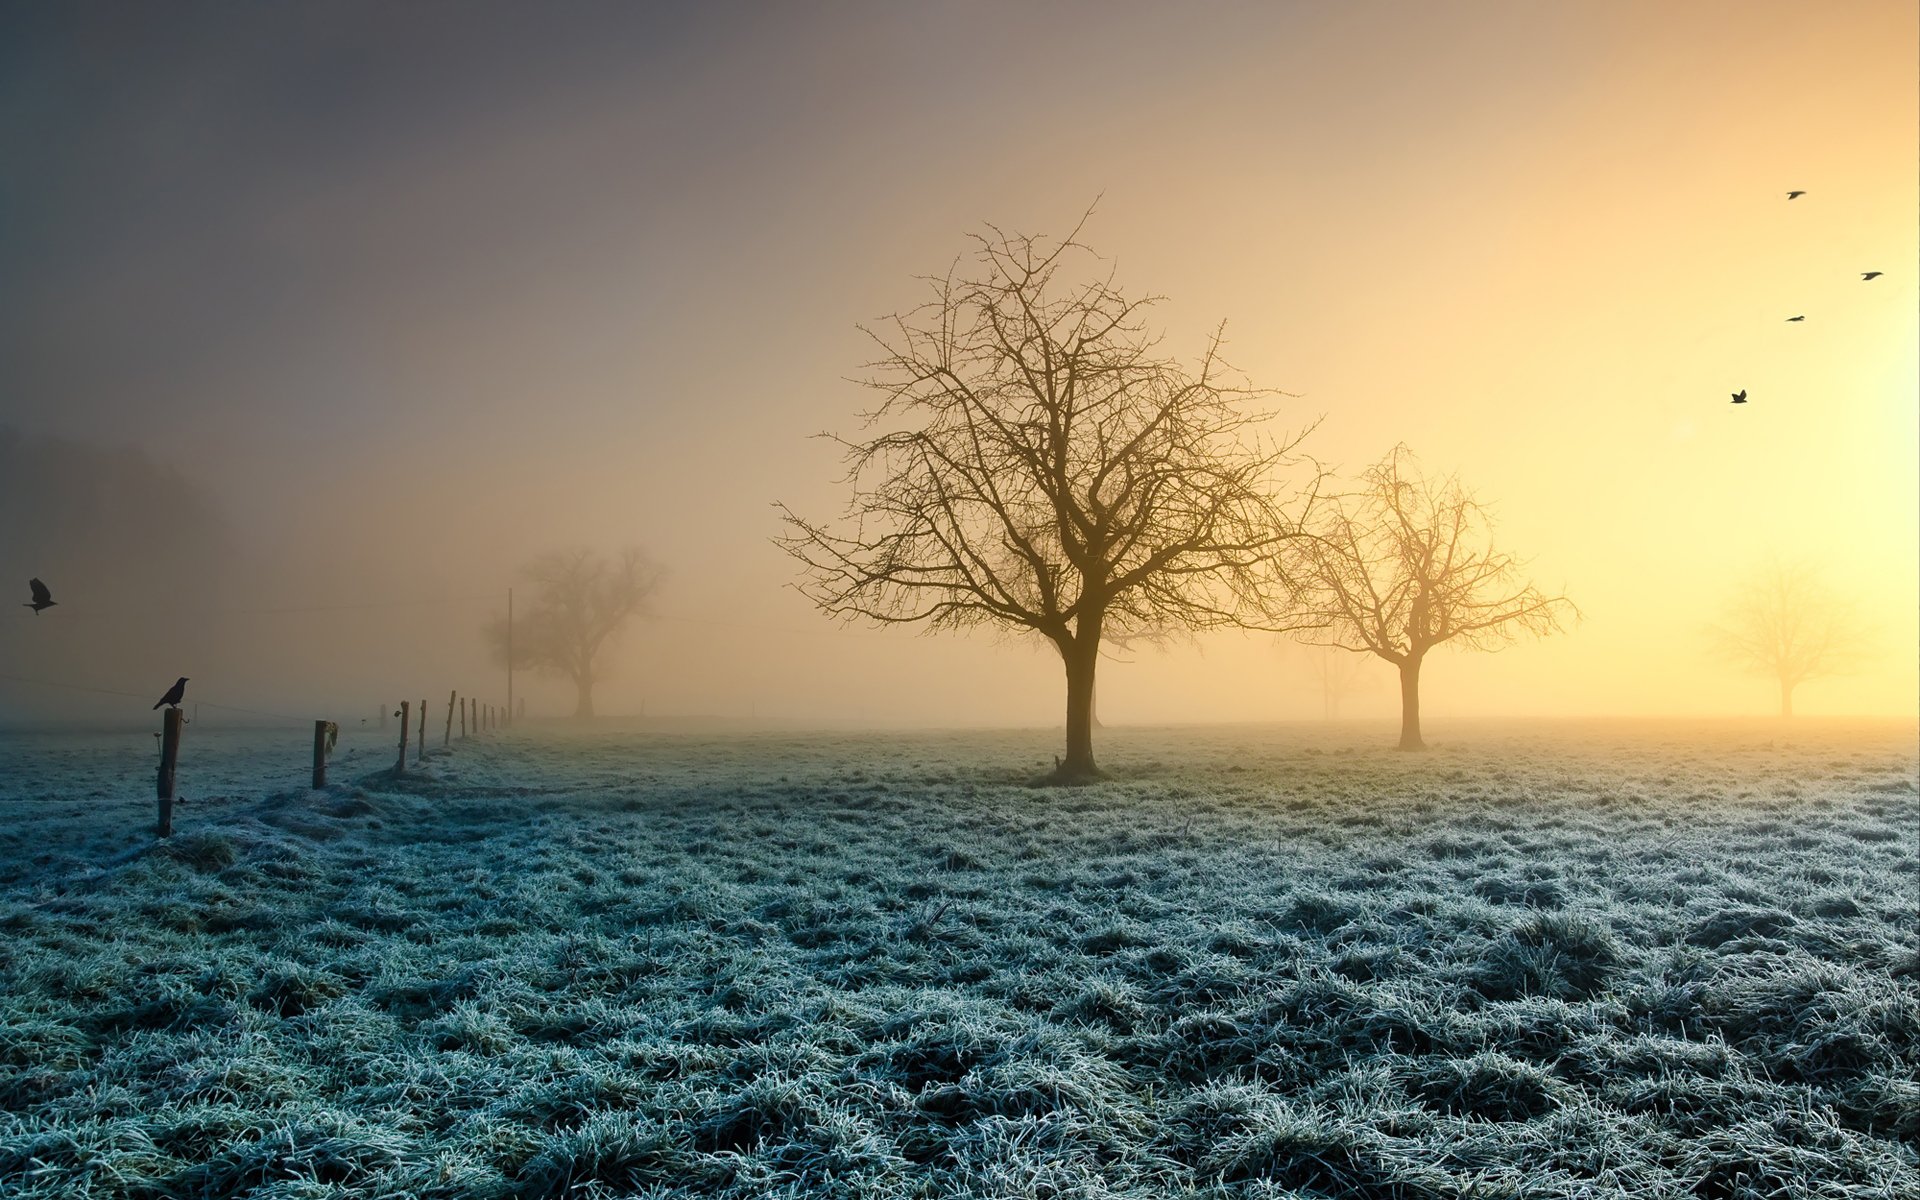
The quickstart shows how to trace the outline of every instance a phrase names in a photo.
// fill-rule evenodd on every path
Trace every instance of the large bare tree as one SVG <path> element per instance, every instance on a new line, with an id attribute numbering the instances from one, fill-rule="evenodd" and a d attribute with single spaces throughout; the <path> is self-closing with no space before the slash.
<path id="1" fill-rule="evenodd" d="M 1751 574 L 1730 600 L 1724 622 L 1708 631 L 1718 655 L 1735 666 L 1772 678 L 1778 682 L 1781 717 L 1792 717 L 1794 689 L 1811 679 L 1851 669 L 1865 645 L 1864 632 L 1852 610 L 1824 583 L 1811 565 L 1773 560 Z"/>
<path id="2" fill-rule="evenodd" d="M 631 547 L 607 558 L 583 549 L 548 552 L 533 560 L 521 572 L 534 589 L 531 607 L 512 624 L 511 639 L 513 668 L 567 677 L 576 686 L 575 718 L 594 717 L 593 686 L 602 676 L 601 655 L 630 619 L 645 612 L 648 602 L 664 578 L 664 571 L 641 550 Z M 490 622 L 484 632 L 497 662 L 506 663 L 509 641 L 505 617 Z"/>
<path id="3" fill-rule="evenodd" d="M 1520 561 L 1491 547 L 1491 514 L 1453 477 L 1427 480 L 1410 450 L 1401 444 L 1362 474 L 1359 488 L 1333 497 L 1313 526 L 1316 537 L 1294 541 L 1295 608 L 1320 624 L 1299 634 L 1301 640 L 1372 653 L 1395 665 L 1399 673 L 1402 703 L 1401 750 L 1422 749 L 1419 685 L 1422 662 L 1433 648 L 1447 644 L 1481 650 L 1497 649 L 1523 634 L 1544 635 L 1560 628 L 1562 620 L 1579 612 L 1565 596 L 1549 596 L 1519 578 Z"/>
<path id="4" fill-rule="evenodd" d="M 974 254 L 928 282 L 931 298 L 868 332 L 880 349 L 864 380 L 879 397 L 859 438 L 826 435 L 844 448 L 852 496 L 842 522 L 817 524 L 780 505 L 789 529 L 779 543 L 804 565 L 803 593 L 832 616 L 951 629 L 981 626 L 1039 633 L 1058 650 L 1066 673 L 1066 753 L 1049 781 L 1071 783 L 1099 777 L 1091 742 L 1095 677 L 1102 639 L 1169 629 L 1193 630 L 1266 621 L 1258 602 L 1299 522 L 1289 503 L 1310 501 L 1318 470 L 1302 472 L 1295 450 L 1303 433 L 1269 434 L 1254 403 L 1276 394 L 1250 388 L 1223 363 L 1218 329 L 1189 365 L 1166 354 L 1145 320 L 1157 297 L 1129 298 L 1075 233 L 1058 241 L 988 230 L 974 238 Z M 1304 473 L 1303 485 L 1283 496 L 1284 480 Z"/>

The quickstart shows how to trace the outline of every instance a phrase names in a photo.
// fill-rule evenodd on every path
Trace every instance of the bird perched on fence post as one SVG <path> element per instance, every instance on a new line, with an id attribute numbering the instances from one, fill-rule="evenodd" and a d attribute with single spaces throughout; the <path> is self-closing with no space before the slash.
<path id="1" fill-rule="evenodd" d="M 30 589 L 33 598 L 31 602 L 22 605 L 32 608 L 36 616 L 41 609 L 55 606 L 56 602 L 52 600 L 49 588 L 39 578 L 32 578 L 30 582 Z"/>
<path id="2" fill-rule="evenodd" d="M 180 677 L 172 687 L 152 707 L 156 710 L 164 706 L 178 706 L 183 698 L 188 677 Z"/>

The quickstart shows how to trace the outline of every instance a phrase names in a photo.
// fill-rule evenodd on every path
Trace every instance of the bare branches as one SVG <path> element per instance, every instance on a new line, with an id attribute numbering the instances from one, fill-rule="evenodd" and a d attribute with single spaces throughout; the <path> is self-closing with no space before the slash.
<path id="1" fill-rule="evenodd" d="M 780 542 L 807 570 L 801 590 L 826 612 L 887 622 L 926 621 L 941 629 L 987 623 L 1032 629 L 1057 640 L 1071 639 L 1089 616 L 1113 634 L 1167 627 L 1194 629 L 1260 618 L 1250 606 L 1282 545 L 1298 530 L 1275 496 L 1280 476 L 1295 467 L 1299 435 L 1271 437 L 1247 405 L 1268 395 L 1229 379 L 1217 334 L 1191 368 L 1161 354 L 1144 318 L 1156 299 L 1127 298 L 1108 273 L 1075 274 L 1093 255 L 1071 237 L 1055 242 L 990 229 L 975 238 L 974 269 L 929 279 L 930 300 L 867 331 L 880 351 L 863 381 L 879 396 L 860 440 L 840 439 L 854 491 L 845 521 L 832 528 L 780 507 L 789 529 Z"/>
<path id="2" fill-rule="evenodd" d="M 1809 679 L 1842 673 L 1852 668 L 1866 646 L 1866 635 L 1850 607 L 1825 586 L 1811 565 L 1773 560 L 1742 583 L 1728 605 L 1725 622 L 1708 628 L 1713 649 L 1731 665 L 1776 679 L 1781 686 L 1783 713 L 1790 713 L 1792 689 Z"/>
<path id="3" fill-rule="evenodd" d="M 1363 473 L 1357 490 L 1331 499 L 1312 539 L 1300 541 L 1293 566 L 1302 589 L 1302 608 L 1325 621 L 1322 631 L 1302 636 L 1304 641 L 1368 651 L 1397 664 L 1416 662 L 1435 646 L 1452 643 L 1482 650 L 1498 649 L 1523 635 L 1544 636 L 1579 612 L 1566 596 L 1550 596 L 1519 578 L 1520 560 L 1491 546 L 1489 512 L 1453 477 L 1425 479 L 1413 454 L 1402 444 Z"/>
<path id="4" fill-rule="evenodd" d="M 532 561 L 521 574 L 536 587 L 532 607 L 515 622 L 512 640 L 514 667 L 569 677 L 579 690 L 579 715 L 591 715 L 591 688 L 601 675 L 600 654 L 632 617 L 643 613 L 666 572 L 637 548 L 628 548 L 611 558 L 603 558 L 584 548 L 549 552 Z M 484 633 L 497 660 L 504 663 L 508 641 L 504 619 L 489 623 Z"/>

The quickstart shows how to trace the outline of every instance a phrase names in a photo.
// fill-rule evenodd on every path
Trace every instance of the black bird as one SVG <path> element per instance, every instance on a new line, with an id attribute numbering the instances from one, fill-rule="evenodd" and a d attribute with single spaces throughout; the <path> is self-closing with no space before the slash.
<path id="1" fill-rule="evenodd" d="M 1805 319 L 1804 315 L 1798 315 L 1785 319 L 1789 322 L 1803 322 Z"/>
<path id="2" fill-rule="evenodd" d="M 56 602 L 51 599 L 50 591 L 41 580 L 35 578 L 30 580 L 31 593 L 33 598 L 31 602 L 23 605 L 32 608 L 37 616 L 38 612 L 45 608 L 55 606 Z"/>
<path id="3" fill-rule="evenodd" d="M 1787 193 L 1787 199 L 1792 200 L 1806 194 L 1804 190 L 1792 190 Z"/>
<path id="4" fill-rule="evenodd" d="M 1863 281 L 1869 281 L 1882 275 L 1882 271 L 1869 271 L 1861 273 Z"/>
<path id="5" fill-rule="evenodd" d="M 1737 404 L 1743 404 L 1747 403 L 1747 391 L 1743 389 L 1736 393 L 1732 394 L 1732 403 Z"/>
<path id="6" fill-rule="evenodd" d="M 183 698 L 185 687 L 188 681 L 188 677 L 180 677 L 161 699 L 152 706 L 155 711 L 164 705 L 177 707 Z"/>

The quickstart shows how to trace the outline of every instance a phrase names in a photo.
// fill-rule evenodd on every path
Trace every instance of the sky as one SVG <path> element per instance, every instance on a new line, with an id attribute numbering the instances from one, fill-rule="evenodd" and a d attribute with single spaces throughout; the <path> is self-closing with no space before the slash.
<path id="1" fill-rule="evenodd" d="M 1402 442 L 1495 505 L 1498 542 L 1585 614 L 1568 633 L 1491 655 L 1448 654 L 1423 673 L 1428 716 L 1766 714 L 1774 686 L 1711 660 L 1702 634 L 1743 576 L 1771 556 L 1812 564 L 1874 630 L 1873 652 L 1852 673 L 1803 687 L 1800 713 L 1913 715 L 1920 662 L 1920 34 L 1912 3 L 692 4 L 13 5 L 0 12 L 0 427 L 142 453 L 210 498 L 234 547 L 219 593 L 153 595 L 101 565 L 102 591 L 0 626 L 0 672 L 141 695 L 189 673 L 207 697 L 278 712 L 502 688 L 478 635 L 525 561 L 554 546 L 643 546 L 670 571 L 652 616 L 618 644 L 600 711 L 878 724 L 1046 724 L 1062 711 L 1059 659 L 1030 639 L 883 632 L 831 624 L 794 591 L 774 502 L 826 517 L 845 500 L 836 452 L 810 434 L 856 427 L 866 323 L 919 300 L 917 276 L 945 270 L 983 224 L 1057 236 L 1093 209 L 1083 232 L 1131 291 L 1157 293 L 1169 347 L 1191 351 L 1223 320 L 1230 355 L 1290 426 L 1319 421 L 1303 449 L 1350 475 Z M 1102 667 L 1100 714 L 1107 722 L 1254 721 L 1321 715 L 1312 666 L 1269 636 L 1227 634 L 1118 654 Z M 0 686 L 0 718 L 23 718 L 81 695 Z M 0 512 L 0 534 L 42 525 L 62 499 L 41 493 Z M 1343 711 L 1391 712 L 1391 669 L 1380 664 Z M 536 712 L 566 710 L 565 686 L 522 682 Z M 163 608 L 167 633 L 125 646 Z"/>

